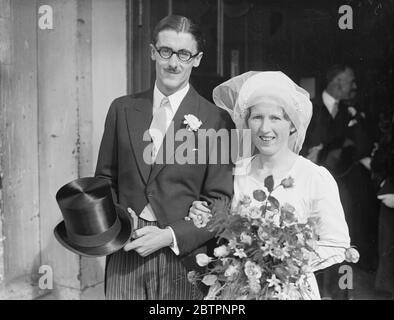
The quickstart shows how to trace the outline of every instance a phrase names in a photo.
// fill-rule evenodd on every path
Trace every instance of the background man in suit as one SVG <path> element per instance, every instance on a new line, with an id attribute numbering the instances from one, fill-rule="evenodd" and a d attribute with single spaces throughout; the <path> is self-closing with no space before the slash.
<path id="1" fill-rule="evenodd" d="M 345 133 L 348 121 L 350 121 L 351 114 L 348 113 L 344 101 L 354 98 L 357 87 L 353 70 L 347 66 L 335 65 L 326 74 L 327 85 L 321 96 L 317 98 L 314 103 L 313 114 L 304 145 L 302 153 L 307 156 L 310 160 L 326 167 L 333 173 L 340 171 L 340 160 L 341 152 L 345 139 Z"/>
<path id="2" fill-rule="evenodd" d="M 213 238 L 213 234 L 202 228 L 196 228 L 192 222 L 184 220 L 193 201 L 202 200 L 209 203 L 216 199 L 223 197 L 231 198 L 233 191 L 232 168 L 231 161 L 223 161 L 220 152 L 221 145 L 216 145 L 219 152 L 216 163 L 209 163 L 211 147 L 193 149 L 196 160 L 201 152 L 207 152 L 207 162 L 178 164 L 174 158 L 174 154 L 165 146 L 172 144 L 175 150 L 181 143 L 168 134 L 171 130 L 185 129 L 184 116 L 191 114 L 201 121 L 199 129 L 230 130 L 234 125 L 229 115 L 200 96 L 188 82 L 193 67 L 198 67 L 203 55 L 203 39 L 199 27 L 186 17 L 172 15 L 161 20 L 152 32 L 151 57 L 156 67 L 156 81 L 153 89 L 136 95 L 120 97 L 113 102 L 108 112 L 95 175 L 105 177 L 110 181 L 120 206 L 127 209 L 130 214 L 138 216 L 138 228 L 133 234 L 134 239 L 121 250 L 108 257 L 106 263 L 106 299 L 202 299 L 202 293 L 187 280 L 187 271 L 199 268 L 195 262 L 195 254 L 206 251 L 207 242 Z M 151 165 L 147 159 L 151 145 L 153 161 L 164 155 L 164 162 L 156 161 Z M 153 141 L 144 141 L 148 130 Z M 154 132 L 162 132 L 165 136 L 155 135 Z M 197 129 L 193 128 L 193 136 L 197 136 Z M 226 150 L 230 153 L 228 145 Z"/>
<path id="3" fill-rule="evenodd" d="M 342 203 L 349 228 L 352 244 L 357 246 L 361 256 L 358 266 L 369 268 L 376 261 L 377 209 L 377 202 L 374 196 L 374 191 L 370 176 L 370 155 L 373 147 L 371 136 L 368 131 L 369 124 L 367 122 L 366 115 L 355 102 L 357 87 L 353 70 L 348 65 L 335 65 L 329 69 L 326 76 L 327 80 L 327 85 L 321 96 L 314 104 L 313 114 L 302 153 L 312 161 L 329 169 L 337 181 Z M 339 289 L 339 266 L 335 265 L 317 275 L 322 298 L 346 299 L 349 292 Z"/>

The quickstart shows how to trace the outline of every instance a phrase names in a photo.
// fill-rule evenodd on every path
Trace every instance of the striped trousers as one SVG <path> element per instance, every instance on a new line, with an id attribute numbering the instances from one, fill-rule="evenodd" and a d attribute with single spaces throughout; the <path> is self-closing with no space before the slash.
<path id="1" fill-rule="evenodd" d="M 187 279 L 187 270 L 178 258 L 168 246 L 153 253 L 146 257 L 141 257 L 136 251 L 132 250 L 126 252 L 122 249 L 107 257 L 105 276 L 105 295 L 107 300 L 201 300 L 203 296 L 198 287 L 190 283 Z M 157 225 L 157 222 L 152 222 L 138 219 L 138 228 L 148 226 Z"/>

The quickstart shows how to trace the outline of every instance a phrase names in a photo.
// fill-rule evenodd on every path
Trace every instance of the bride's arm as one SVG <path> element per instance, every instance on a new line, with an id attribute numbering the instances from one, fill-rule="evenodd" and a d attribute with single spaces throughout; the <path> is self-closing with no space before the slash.
<path id="1" fill-rule="evenodd" d="M 325 168 L 320 167 L 319 173 L 314 177 L 317 181 L 313 181 L 312 208 L 312 216 L 318 217 L 317 229 L 317 233 L 319 237 L 318 242 L 317 251 L 319 258 L 313 271 L 319 270 L 344 261 L 346 249 L 350 247 L 350 240 L 348 228 L 339 195 L 338 187 L 336 182 L 329 172 Z"/>

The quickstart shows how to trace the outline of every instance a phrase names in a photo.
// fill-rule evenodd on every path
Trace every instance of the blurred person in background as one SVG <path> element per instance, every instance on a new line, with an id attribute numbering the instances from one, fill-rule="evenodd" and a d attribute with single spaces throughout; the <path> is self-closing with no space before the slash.
<path id="1" fill-rule="evenodd" d="M 371 166 L 372 166 L 373 178 L 378 190 L 377 195 L 380 202 L 379 219 L 379 236 L 378 240 L 379 246 L 379 260 L 375 283 L 375 288 L 389 299 L 394 299 L 394 141 L 393 137 L 394 119 L 394 112 L 391 111 L 386 114 L 382 113 L 380 119 L 379 128 L 381 132 L 381 138 L 373 154 Z"/>
<path id="2" fill-rule="evenodd" d="M 316 163 L 325 167 L 332 173 L 338 184 L 341 200 L 349 228 L 352 244 L 356 246 L 360 253 L 360 260 L 357 266 L 368 272 L 375 271 L 377 262 L 377 217 L 378 205 L 371 179 L 370 166 L 373 143 L 370 132 L 369 117 L 357 101 L 357 87 L 355 73 L 349 65 L 334 65 L 326 73 L 326 88 L 314 103 L 312 120 L 306 136 L 305 143 L 301 154 Z M 331 299 L 348 299 L 351 292 L 339 289 L 338 283 L 340 276 L 339 269 L 340 265 L 335 265 L 318 276 L 319 285 L 322 293 L 322 298 Z"/>

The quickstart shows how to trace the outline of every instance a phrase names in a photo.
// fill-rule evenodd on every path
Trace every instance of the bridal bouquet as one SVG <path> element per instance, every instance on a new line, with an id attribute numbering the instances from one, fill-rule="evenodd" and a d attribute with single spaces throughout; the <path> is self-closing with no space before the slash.
<path id="1" fill-rule="evenodd" d="M 209 230 L 214 231 L 219 239 L 219 246 L 214 249 L 214 257 L 210 257 L 204 254 L 197 255 L 197 263 L 201 266 L 207 266 L 207 273 L 199 274 L 194 271 L 189 272 L 188 277 L 191 282 L 201 281 L 210 288 L 205 299 L 210 300 L 216 299 L 221 300 L 246 299 L 266 300 L 307 299 L 311 296 L 311 289 L 307 280 L 312 271 L 312 267 L 319 261 L 317 251 L 317 240 L 314 230 L 317 220 L 312 218 L 302 222 L 296 217 L 294 207 L 287 203 L 281 204 L 271 193 L 278 187 L 289 188 L 293 187 L 294 181 L 291 177 L 282 180 L 280 185 L 274 188 L 273 176 L 265 178 L 265 184 L 268 194 L 261 190 L 254 190 L 252 199 L 246 195 L 233 207 L 228 201 L 219 200 L 211 206 L 211 214 L 199 216 L 196 226 L 201 227 L 207 226 Z"/>

